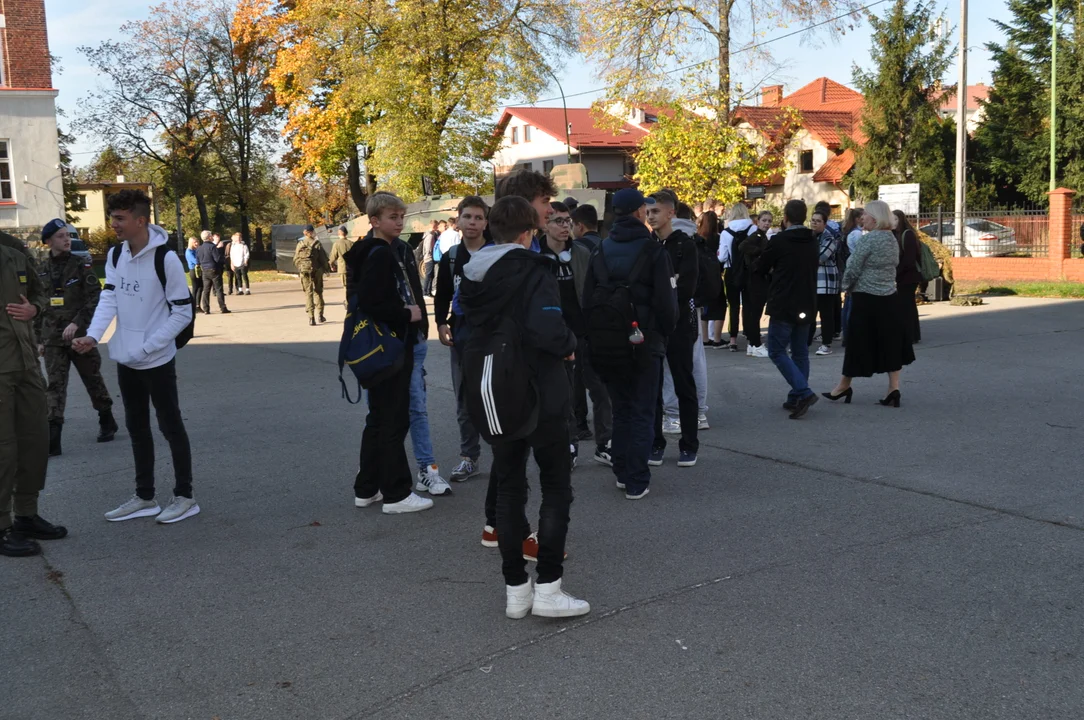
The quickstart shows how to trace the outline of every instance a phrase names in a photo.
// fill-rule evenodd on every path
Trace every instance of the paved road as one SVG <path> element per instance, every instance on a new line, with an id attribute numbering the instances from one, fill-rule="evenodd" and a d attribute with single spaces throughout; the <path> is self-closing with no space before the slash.
<path id="1" fill-rule="evenodd" d="M 853 405 L 819 404 L 799 423 L 779 409 L 785 387 L 769 361 L 709 350 L 712 430 L 703 433 L 699 465 L 678 470 L 673 448 L 644 502 L 627 503 L 606 468 L 589 463 L 576 471 L 566 586 L 593 603 L 589 617 L 570 621 L 505 620 L 498 555 L 479 544 L 485 481 L 472 479 L 427 513 L 396 518 L 354 508 L 350 499 L 363 413 L 341 400 L 334 362 L 338 325 L 307 328 L 300 289 L 288 283 L 258 284 L 252 296 L 229 298 L 234 315 L 199 317 L 197 338 L 179 356 L 182 404 L 196 456 L 199 518 L 164 528 L 149 520 L 107 524 L 101 515 L 132 493 L 132 458 L 124 431 L 112 445 L 94 444 L 95 417 L 77 382 L 71 390 L 64 456 L 52 462 L 42 510 L 72 532 L 37 559 L 0 561 L 0 717 L 24 720 L 183 718 L 234 720 L 402 718 L 816 718 L 1077 719 L 1084 715 L 1084 498 L 1080 377 L 1084 368 L 1084 303 L 997 299 L 980 308 L 925 307 L 918 362 L 905 372 L 902 409 L 875 407 L 885 380 L 858 381 Z M 446 351 L 431 340 L 428 366 L 434 440 L 445 471 L 455 462 L 457 444 Z M 814 387 L 830 390 L 842 363 L 840 354 L 813 362 Z M 166 444 L 159 438 L 161 489 L 169 490 Z M 112 363 L 106 379 L 117 393 Z"/>

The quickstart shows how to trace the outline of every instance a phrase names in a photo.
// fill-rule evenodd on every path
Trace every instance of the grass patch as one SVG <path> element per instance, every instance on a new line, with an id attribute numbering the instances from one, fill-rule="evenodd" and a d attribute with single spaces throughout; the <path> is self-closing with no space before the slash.
<path id="1" fill-rule="evenodd" d="M 1064 282 L 1023 282 L 1019 283 L 957 283 L 954 288 L 954 295 L 966 295 L 977 294 L 991 296 L 1012 296 L 1046 298 L 1084 298 L 1084 283 Z"/>

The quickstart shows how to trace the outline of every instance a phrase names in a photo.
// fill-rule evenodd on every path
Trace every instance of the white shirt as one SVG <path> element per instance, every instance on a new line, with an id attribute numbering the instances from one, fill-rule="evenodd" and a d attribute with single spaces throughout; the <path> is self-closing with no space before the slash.
<path id="1" fill-rule="evenodd" d="M 235 269 L 244 267 L 248 265 L 250 254 L 249 249 L 245 243 L 240 241 L 236 241 L 231 244 L 230 253 L 231 266 Z"/>
<path id="2" fill-rule="evenodd" d="M 453 246 L 459 244 L 461 237 L 457 230 L 450 228 L 441 233 L 438 239 L 438 245 L 442 256 Z"/>

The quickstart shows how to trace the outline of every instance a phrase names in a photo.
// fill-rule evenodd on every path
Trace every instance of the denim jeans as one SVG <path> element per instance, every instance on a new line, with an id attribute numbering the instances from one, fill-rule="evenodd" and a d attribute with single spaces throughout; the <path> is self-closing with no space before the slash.
<path id="1" fill-rule="evenodd" d="M 791 387 L 787 400 L 794 402 L 813 394 L 808 385 L 810 367 L 809 358 L 808 335 L 810 327 L 808 323 L 792 324 L 772 318 L 769 323 L 767 343 L 769 357 Z M 789 345 L 790 355 L 786 354 Z"/>
<path id="2" fill-rule="evenodd" d="M 611 442 L 611 454 L 613 461 L 613 471 L 618 481 L 626 485 L 626 489 L 631 492 L 638 492 L 648 486 L 650 481 L 650 471 L 647 463 L 655 435 L 654 424 L 658 397 L 662 358 L 654 357 L 631 381 L 611 381 L 607 384 L 613 406 L 613 434 Z"/>
<path id="3" fill-rule="evenodd" d="M 434 453 L 431 441 L 428 414 L 424 364 L 427 354 L 427 341 L 420 338 L 413 348 L 414 364 L 410 382 L 410 400 L 409 404 L 410 432 L 414 455 L 419 469 L 424 469 L 435 463 Z"/>
<path id="4" fill-rule="evenodd" d="M 703 325 L 698 322 L 698 342 L 693 349 L 693 376 L 695 382 L 699 413 L 705 414 L 709 408 L 707 402 L 708 389 L 705 353 L 703 343 Z M 675 419 L 679 414 L 679 409 L 677 397 L 674 387 L 672 375 L 668 363 L 663 363 L 663 401 L 665 416 Z M 703 308 L 697 310 L 697 317 L 701 316 Z"/>

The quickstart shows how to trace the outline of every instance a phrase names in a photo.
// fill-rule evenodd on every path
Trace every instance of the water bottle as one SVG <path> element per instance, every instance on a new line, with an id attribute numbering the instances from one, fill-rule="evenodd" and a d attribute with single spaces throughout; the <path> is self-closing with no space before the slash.
<path id="1" fill-rule="evenodd" d="M 643 343 L 645 339 L 638 326 L 638 322 L 634 321 L 632 323 L 632 331 L 629 336 L 629 341 L 631 344 L 638 345 Z"/>

